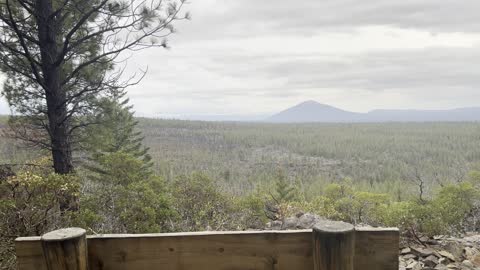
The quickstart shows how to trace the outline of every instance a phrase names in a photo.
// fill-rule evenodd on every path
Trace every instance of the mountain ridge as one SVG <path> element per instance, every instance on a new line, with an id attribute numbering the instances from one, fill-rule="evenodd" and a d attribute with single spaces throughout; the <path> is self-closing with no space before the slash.
<path id="1" fill-rule="evenodd" d="M 312 100 L 308 100 L 286 109 L 267 118 L 265 122 L 282 123 L 302 123 L 315 122 L 326 123 L 369 122 L 446 122 L 471 122 L 480 121 L 480 107 L 470 107 L 438 110 L 400 109 L 380 109 L 374 110 L 364 113 L 353 112 L 344 110 L 325 104 L 320 103 Z"/>

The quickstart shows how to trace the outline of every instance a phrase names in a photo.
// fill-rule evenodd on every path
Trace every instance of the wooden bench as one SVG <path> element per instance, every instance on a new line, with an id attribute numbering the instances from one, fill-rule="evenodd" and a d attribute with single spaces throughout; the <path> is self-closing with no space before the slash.
<path id="1" fill-rule="evenodd" d="M 312 230 L 286 231 L 201 232 L 195 233 L 133 234 L 96 235 L 86 236 L 85 230 L 78 228 L 63 229 L 45 234 L 41 237 L 23 237 L 16 239 L 17 266 L 19 270 L 148 270 L 152 269 L 173 270 L 318 270 L 398 270 L 399 230 L 394 228 L 379 229 L 369 228 L 355 228 L 349 224 L 338 222 L 321 222 Z"/>

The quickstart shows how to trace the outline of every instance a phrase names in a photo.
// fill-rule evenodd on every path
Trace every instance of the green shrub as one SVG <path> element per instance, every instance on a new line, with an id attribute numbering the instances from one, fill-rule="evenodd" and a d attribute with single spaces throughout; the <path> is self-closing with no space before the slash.
<path id="1" fill-rule="evenodd" d="M 4 179 L 0 179 L 0 269 L 13 269 L 15 261 L 14 246 L 13 240 L 17 237 L 26 236 L 40 235 L 44 233 L 62 227 L 68 227 L 70 223 L 70 215 L 71 211 L 77 208 L 76 204 L 79 194 L 79 182 L 78 178 L 72 175 L 58 175 L 53 173 L 51 169 L 51 163 L 49 159 L 42 159 L 32 162 L 32 165 L 22 168 L 14 175 L 9 176 Z"/>
<path id="2" fill-rule="evenodd" d="M 175 199 L 175 208 L 179 216 L 179 221 L 176 225 L 176 229 L 182 231 L 217 230 L 224 230 L 233 228 L 236 220 L 233 220 L 232 215 L 234 208 L 233 200 L 227 196 L 224 192 L 220 191 L 213 180 L 202 174 L 195 173 L 189 176 L 183 176 L 176 179 L 172 184 L 172 194 Z"/>
<path id="3" fill-rule="evenodd" d="M 171 225 L 175 217 L 171 198 L 167 191 L 166 184 L 162 179 L 145 170 L 143 162 L 130 154 L 119 152 L 105 155 L 100 159 L 100 165 L 104 169 L 100 177 L 86 185 L 86 191 L 80 202 L 80 210 L 76 213 L 74 221 L 79 226 L 87 228 L 94 232 L 111 233 L 134 233 L 161 232 L 174 230 Z"/>

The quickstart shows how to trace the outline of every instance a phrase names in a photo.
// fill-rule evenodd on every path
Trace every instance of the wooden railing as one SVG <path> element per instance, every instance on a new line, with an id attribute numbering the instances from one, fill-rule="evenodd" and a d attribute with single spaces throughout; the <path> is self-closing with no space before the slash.
<path id="1" fill-rule="evenodd" d="M 78 228 L 63 229 L 45 234 L 41 237 L 24 237 L 16 239 L 17 266 L 19 270 L 144 270 L 157 269 L 170 270 L 313 270 L 398 270 L 399 233 L 397 229 L 354 228 L 351 224 L 333 222 L 324 222 L 317 225 L 313 230 L 289 231 L 214 232 L 125 235 L 100 235 L 86 236 L 85 230 Z"/>

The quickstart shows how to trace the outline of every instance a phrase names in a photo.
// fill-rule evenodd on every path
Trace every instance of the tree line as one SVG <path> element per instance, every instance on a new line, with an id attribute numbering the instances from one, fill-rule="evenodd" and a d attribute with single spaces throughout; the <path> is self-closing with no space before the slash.
<path id="1" fill-rule="evenodd" d="M 2 92 L 13 112 L 8 120 L 0 119 L 3 136 L 0 145 L 2 151 L 0 171 L 0 262 L 1 269 L 14 269 L 15 260 L 13 242 L 17 236 L 38 235 L 60 227 L 80 226 L 92 233 L 136 233 L 182 231 L 263 229 L 268 220 L 282 220 L 295 213 L 308 211 L 328 218 L 375 225 L 398 226 L 411 235 L 477 230 L 480 174 L 474 169 L 480 157 L 477 147 L 479 125 L 470 123 L 412 124 L 348 124 L 336 125 L 304 124 L 284 125 L 241 123 L 213 123 L 169 120 L 137 119 L 126 95 L 127 87 L 137 83 L 145 74 L 130 78 L 123 75 L 125 53 L 156 47 L 167 47 L 166 37 L 175 32 L 173 22 L 190 18 L 189 13 L 181 13 L 185 0 L 116 1 L 110 0 L 0 0 L 0 71 L 7 76 Z"/>

